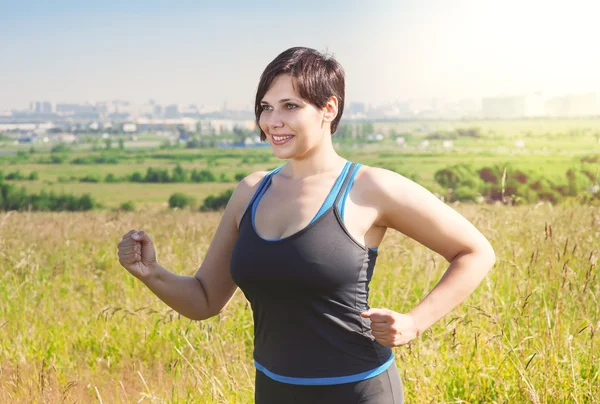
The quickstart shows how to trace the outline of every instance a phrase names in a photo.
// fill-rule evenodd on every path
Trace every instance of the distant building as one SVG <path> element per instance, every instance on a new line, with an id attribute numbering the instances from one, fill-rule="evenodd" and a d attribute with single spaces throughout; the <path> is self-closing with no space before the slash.
<path id="1" fill-rule="evenodd" d="M 192 132 L 196 132 L 198 127 L 198 120 L 191 118 L 166 119 L 144 118 L 138 118 L 135 122 L 139 131 L 173 131 L 182 130 Z"/>
<path id="2" fill-rule="evenodd" d="M 181 110 L 180 105 L 176 104 L 172 104 L 165 107 L 164 114 L 165 118 L 175 119 L 180 118 L 181 118 Z"/>
<path id="3" fill-rule="evenodd" d="M 30 112 L 36 114 L 52 114 L 53 112 L 52 104 L 50 102 L 46 101 L 35 101 L 30 103 Z"/>
<path id="4" fill-rule="evenodd" d="M 545 111 L 547 116 L 562 116 L 566 117 L 573 116 L 577 116 L 596 115 L 600 114 L 600 101 L 595 93 L 588 93 L 586 94 L 570 95 L 559 97 L 555 97 L 548 100 L 545 104 Z"/>
<path id="5" fill-rule="evenodd" d="M 488 97 L 482 99 L 482 116 L 488 118 L 513 118 L 526 116 L 526 97 L 522 96 L 501 96 L 499 97 Z"/>
<path id="6" fill-rule="evenodd" d="M 545 97 L 540 93 L 536 93 L 525 96 L 525 110 L 524 117 L 541 117 L 546 115 L 545 108 Z"/>
<path id="7" fill-rule="evenodd" d="M 62 116 L 72 116 L 83 117 L 93 119 L 99 119 L 99 113 L 98 108 L 94 105 L 90 103 L 80 104 L 76 104 L 60 103 L 56 105 L 56 114 Z"/>
<path id="8" fill-rule="evenodd" d="M 356 114 L 365 114 L 366 112 L 365 104 L 360 102 L 351 102 L 348 109 L 348 113 L 351 115 Z"/>
<path id="9" fill-rule="evenodd" d="M 124 133 L 133 133 L 137 131 L 137 125 L 134 123 L 125 123 L 122 128 Z"/>

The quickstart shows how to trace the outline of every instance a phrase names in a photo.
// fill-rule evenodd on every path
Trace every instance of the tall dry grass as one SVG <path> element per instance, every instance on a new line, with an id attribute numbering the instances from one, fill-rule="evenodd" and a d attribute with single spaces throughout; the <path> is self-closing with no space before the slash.
<path id="1" fill-rule="evenodd" d="M 254 371 L 252 364 L 252 319 L 249 307 L 239 291 L 223 314 L 204 322 L 192 322 L 173 313 L 118 264 L 115 247 L 123 234 L 133 227 L 148 230 L 157 245 L 159 262 L 177 273 L 193 275 L 204 255 L 219 220 L 219 214 L 159 211 L 131 213 L 0 213 L 0 402 L 23 403 L 62 402 L 66 403 L 177 402 L 220 403 L 252 403 Z M 600 334 L 598 270 L 597 266 L 600 214 L 587 207 L 539 207 L 465 206 L 457 208 L 491 240 L 498 258 L 496 266 L 471 297 L 419 339 L 395 351 L 408 403 L 587 403 L 600 402 Z M 435 285 L 448 265 L 441 257 L 401 235 L 390 232 L 382 246 L 371 290 L 371 306 L 408 311 Z"/>

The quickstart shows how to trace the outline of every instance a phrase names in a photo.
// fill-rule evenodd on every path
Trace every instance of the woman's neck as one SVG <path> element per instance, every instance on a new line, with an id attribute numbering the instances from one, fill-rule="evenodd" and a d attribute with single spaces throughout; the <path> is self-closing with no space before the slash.
<path id="1" fill-rule="evenodd" d="M 301 180 L 313 176 L 333 172 L 339 172 L 346 160 L 337 154 L 331 141 L 331 135 L 325 138 L 323 143 L 307 152 L 302 156 L 289 159 L 284 169 L 282 170 L 284 175 L 292 180 Z"/>

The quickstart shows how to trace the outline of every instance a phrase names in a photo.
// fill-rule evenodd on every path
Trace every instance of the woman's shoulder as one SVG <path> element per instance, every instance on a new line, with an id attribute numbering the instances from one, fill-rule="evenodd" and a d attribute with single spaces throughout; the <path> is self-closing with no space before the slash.
<path id="1" fill-rule="evenodd" d="M 380 210 L 396 209 L 410 205 L 420 205 L 426 202 L 437 198 L 421 185 L 414 181 L 396 172 L 383 168 L 367 166 L 362 166 L 356 175 L 354 182 L 353 189 L 356 189 L 355 194 L 360 195 L 363 202 L 376 207 Z"/>
<path id="2" fill-rule="evenodd" d="M 362 165 L 356 174 L 353 187 L 357 187 L 361 192 L 369 192 L 377 194 L 391 187 L 402 187 L 411 186 L 411 183 L 416 185 L 416 183 L 400 174 L 384 168 Z"/>
<path id="3" fill-rule="evenodd" d="M 262 181 L 269 172 L 270 171 L 257 171 L 243 178 L 237 185 L 230 199 L 230 203 L 238 219 L 242 216 L 248 204 L 260 185 Z"/>
<path id="4" fill-rule="evenodd" d="M 232 196 L 238 199 L 242 202 L 248 203 L 259 186 L 262 181 L 269 172 L 270 171 L 258 171 L 248 175 L 239 182 Z"/>

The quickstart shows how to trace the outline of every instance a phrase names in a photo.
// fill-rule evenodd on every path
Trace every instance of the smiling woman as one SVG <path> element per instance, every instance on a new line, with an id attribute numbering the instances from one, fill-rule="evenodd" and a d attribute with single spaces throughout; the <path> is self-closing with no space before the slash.
<path id="1" fill-rule="evenodd" d="M 495 263 L 494 251 L 488 241 L 472 224 L 421 186 L 394 172 L 347 161 L 335 152 L 331 141 L 344 109 L 344 71 L 336 60 L 309 48 L 291 48 L 281 54 L 267 66 L 261 77 L 256 96 L 255 111 L 262 139 L 269 142 L 275 155 L 288 162 L 269 172 L 256 172 L 243 179 L 231 197 L 204 260 L 194 277 L 178 276 L 158 264 L 152 240 L 146 232 L 135 230 L 128 232 L 119 244 L 119 258 L 122 265 L 142 281 L 163 301 L 183 315 L 199 321 L 222 312 L 238 286 L 243 291 L 253 309 L 256 380 L 255 398 L 257 403 L 403 403 L 403 388 L 392 350 L 416 338 L 470 295 Z M 369 284 L 374 275 L 379 246 L 388 228 L 401 232 L 443 256 L 451 265 L 434 289 L 408 313 L 400 313 L 387 308 L 369 308 Z"/>

